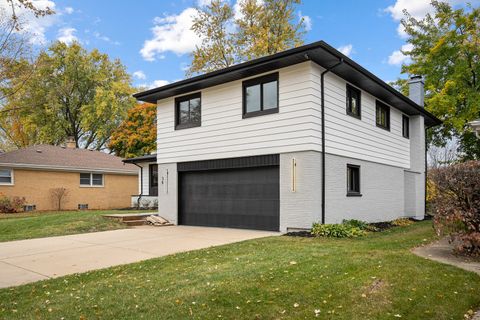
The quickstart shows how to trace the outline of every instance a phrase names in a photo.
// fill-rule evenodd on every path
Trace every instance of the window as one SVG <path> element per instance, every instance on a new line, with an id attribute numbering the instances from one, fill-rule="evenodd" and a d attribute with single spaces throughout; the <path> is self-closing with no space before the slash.
<path id="1" fill-rule="evenodd" d="M 103 174 L 89 173 L 80 173 L 80 185 L 83 186 L 98 187 L 102 187 L 103 185 Z"/>
<path id="2" fill-rule="evenodd" d="M 175 129 L 182 129 L 186 128 L 197 127 L 201 125 L 201 94 L 199 93 L 181 97 L 175 99 Z"/>
<path id="3" fill-rule="evenodd" d="M 278 112 L 278 73 L 274 73 L 265 76 L 249 80 L 243 82 L 243 117 L 246 118 L 265 114 L 269 114 Z"/>
<path id="4" fill-rule="evenodd" d="M 361 196 L 360 189 L 360 166 L 355 165 L 347 164 L 347 196 Z"/>
<path id="5" fill-rule="evenodd" d="M 409 138 L 409 117 L 404 115 L 402 117 L 402 133 L 403 137 L 408 138 Z"/>
<path id="6" fill-rule="evenodd" d="M 152 196 L 157 196 L 158 194 L 158 165 L 156 164 L 150 164 L 149 167 L 149 195 Z"/>
<path id="7" fill-rule="evenodd" d="M 13 183 L 13 171 L 10 169 L 0 169 L 0 185 L 12 185 Z"/>
<path id="8" fill-rule="evenodd" d="M 347 84 L 347 88 L 346 95 L 347 99 L 346 104 L 346 110 L 347 114 L 360 119 L 361 117 L 361 91 Z"/>
<path id="9" fill-rule="evenodd" d="M 390 130 L 390 108 L 386 105 L 380 102 L 381 101 L 376 101 L 376 125 L 381 128 L 388 130 Z"/>

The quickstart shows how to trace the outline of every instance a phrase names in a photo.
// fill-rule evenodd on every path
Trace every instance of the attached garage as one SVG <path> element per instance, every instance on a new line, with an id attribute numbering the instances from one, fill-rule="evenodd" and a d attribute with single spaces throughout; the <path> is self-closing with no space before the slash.
<path id="1" fill-rule="evenodd" d="M 238 228 L 279 231 L 280 192 L 279 187 L 279 155 L 274 155 L 225 159 L 181 163 L 177 165 L 179 188 L 178 192 L 179 224 L 186 225 Z"/>

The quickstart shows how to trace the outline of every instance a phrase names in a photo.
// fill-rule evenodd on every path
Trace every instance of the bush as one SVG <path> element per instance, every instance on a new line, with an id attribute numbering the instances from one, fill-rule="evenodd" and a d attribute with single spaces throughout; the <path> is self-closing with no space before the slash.
<path id="1" fill-rule="evenodd" d="M 6 195 L 0 194 L 0 212 L 3 213 L 16 213 L 21 211 L 26 202 L 25 198 L 15 197 L 17 196 L 11 197 L 7 197 Z"/>
<path id="2" fill-rule="evenodd" d="M 346 225 L 350 225 L 351 226 L 356 227 L 362 230 L 366 230 L 369 228 L 369 224 L 366 222 L 360 220 L 352 219 L 350 220 L 343 220 L 342 224 Z"/>
<path id="3" fill-rule="evenodd" d="M 363 230 L 358 227 L 348 224 L 326 224 L 314 223 L 311 231 L 312 235 L 320 237 L 326 237 L 345 238 L 358 237 L 366 235 L 366 231 Z"/>
<path id="4" fill-rule="evenodd" d="M 413 221 L 407 218 L 399 218 L 394 220 L 390 223 L 394 226 L 402 227 L 404 226 L 408 226 L 414 223 Z"/>
<path id="5" fill-rule="evenodd" d="M 451 239 L 455 244 L 456 251 L 463 254 L 480 256 L 480 161 L 470 161 L 463 163 L 457 164 L 447 167 L 437 169 L 430 171 L 430 178 L 434 182 L 436 189 L 435 195 L 432 200 L 432 207 L 434 215 L 434 225 L 438 235 L 450 235 Z"/>

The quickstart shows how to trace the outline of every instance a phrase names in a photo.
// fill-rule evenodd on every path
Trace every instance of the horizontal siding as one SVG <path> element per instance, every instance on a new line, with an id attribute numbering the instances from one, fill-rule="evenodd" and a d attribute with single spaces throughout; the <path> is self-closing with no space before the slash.
<path id="1" fill-rule="evenodd" d="M 320 115 L 315 105 L 316 93 L 312 64 L 308 62 L 279 70 L 279 113 L 244 119 L 242 117 L 242 80 L 232 82 L 202 90 L 202 122 L 200 127 L 178 130 L 174 130 L 174 97 L 158 101 L 157 122 L 158 127 L 157 156 L 158 163 L 166 163 L 205 160 L 270 154 L 308 150 L 320 150 L 321 137 L 320 126 Z"/>
<path id="2" fill-rule="evenodd" d="M 375 97 L 363 91 L 361 93 L 361 120 L 346 114 L 346 81 L 329 72 L 325 77 L 325 125 L 326 153 L 386 164 L 406 168 L 410 168 L 410 140 L 402 137 L 402 113 L 394 108 L 390 108 L 390 132 L 376 126 L 375 117 Z M 316 93 L 318 107 L 320 110 L 320 78 L 321 68 L 315 65 L 315 75 L 313 79 L 318 89 Z"/>

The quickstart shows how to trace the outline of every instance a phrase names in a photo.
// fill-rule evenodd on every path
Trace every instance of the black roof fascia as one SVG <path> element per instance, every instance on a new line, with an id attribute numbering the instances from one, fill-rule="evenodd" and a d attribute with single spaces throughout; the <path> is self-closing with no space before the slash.
<path id="1" fill-rule="evenodd" d="M 142 101 L 154 103 L 161 99 L 192 92 L 224 83 L 271 71 L 310 60 L 324 68 L 328 68 L 342 60 L 342 64 L 336 67 L 332 72 L 333 73 L 390 105 L 409 115 L 423 115 L 427 126 L 431 127 L 443 123 L 439 119 L 364 68 L 323 41 L 319 41 L 314 43 L 291 49 L 268 56 L 256 59 L 219 70 L 180 81 L 135 94 L 134 97 Z"/>
<path id="2" fill-rule="evenodd" d="M 156 162 L 157 157 L 155 156 L 157 155 L 145 155 L 143 156 L 121 160 L 125 163 L 131 163 L 150 162 Z"/>

